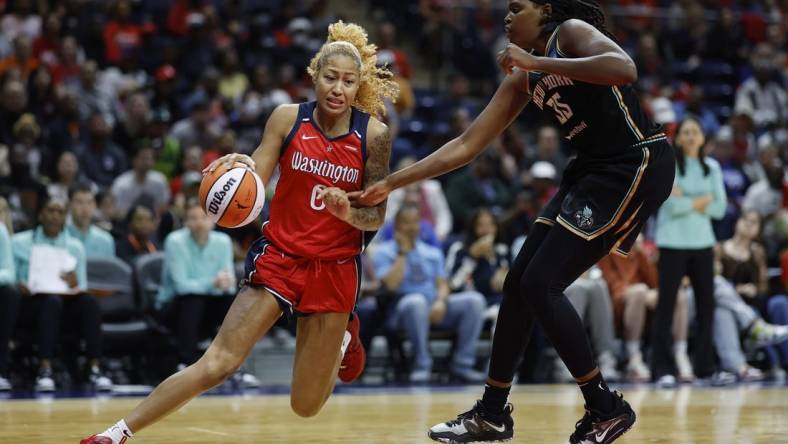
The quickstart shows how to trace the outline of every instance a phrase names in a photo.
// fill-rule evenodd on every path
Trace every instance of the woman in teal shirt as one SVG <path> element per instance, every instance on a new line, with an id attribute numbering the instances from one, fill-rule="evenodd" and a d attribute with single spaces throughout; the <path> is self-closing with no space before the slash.
<path id="1" fill-rule="evenodd" d="M 102 351 L 101 314 L 97 299 L 85 293 L 87 286 L 85 252 L 80 241 L 70 236 L 65 230 L 66 202 L 58 198 L 48 197 L 38 211 L 39 225 L 33 229 L 15 234 L 11 240 L 17 285 L 22 295 L 19 325 L 35 325 L 40 365 L 36 381 L 36 391 L 54 391 L 55 387 L 51 362 L 54 357 L 61 324 L 78 329 L 86 345 L 86 354 L 88 358 L 88 379 L 97 388 L 103 390 L 111 388 L 112 382 L 100 371 L 99 362 Z M 28 280 L 32 252 L 34 246 L 45 245 L 68 252 L 75 259 L 75 268 L 60 275 L 70 289 L 60 294 L 50 294 L 32 288 Z"/>
<path id="2" fill-rule="evenodd" d="M 657 381 L 667 385 L 675 384 L 676 364 L 684 367 L 681 373 L 686 375 L 689 364 L 686 360 L 686 343 L 678 344 L 671 355 L 672 338 L 671 329 L 678 290 L 684 275 L 688 276 L 694 290 L 698 331 L 695 336 L 694 373 L 700 377 L 710 377 L 715 369 L 712 339 L 712 326 L 714 309 L 713 284 L 713 247 L 716 241 L 710 220 L 723 218 L 727 202 L 720 166 L 716 161 L 705 156 L 705 136 L 698 120 L 688 116 L 678 126 L 674 145 L 677 163 L 677 172 L 673 192 L 657 213 L 656 242 L 660 252 L 658 267 L 659 295 L 653 326 L 652 377 Z"/>

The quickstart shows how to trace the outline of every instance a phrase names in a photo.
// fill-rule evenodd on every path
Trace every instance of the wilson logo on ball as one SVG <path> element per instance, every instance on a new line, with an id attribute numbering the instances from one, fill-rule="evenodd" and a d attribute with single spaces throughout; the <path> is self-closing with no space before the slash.
<path id="1" fill-rule="evenodd" d="M 213 195 L 211 200 L 208 206 L 208 211 L 213 214 L 218 214 L 222 203 L 227 194 L 237 182 L 235 178 L 230 178 L 224 185 L 220 191 L 216 191 Z"/>
<path id="2" fill-rule="evenodd" d="M 262 181 L 253 170 L 240 163 L 236 163 L 231 169 L 222 165 L 205 175 L 201 184 L 199 194 L 200 201 L 205 212 L 212 221 L 223 227 L 232 228 L 245 225 L 257 218 L 261 211 L 265 201 L 265 191 Z"/>

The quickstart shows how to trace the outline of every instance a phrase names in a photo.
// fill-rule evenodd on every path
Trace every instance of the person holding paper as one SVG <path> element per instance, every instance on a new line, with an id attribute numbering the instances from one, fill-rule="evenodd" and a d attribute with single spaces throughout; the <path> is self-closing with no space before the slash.
<path id="1" fill-rule="evenodd" d="M 55 391 L 51 362 L 53 358 L 62 320 L 76 324 L 85 343 L 89 361 L 88 380 L 100 390 L 111 389 L 112 381 L 102 374 L 99 365 L 102 350 L 101 337 L 101 314 L 97 300 L 86 294 L 86 269 L 85 252 L 81 242 L 68 234 L 65 229 L 67 201 L 51 197 L 44 201 L 38 212 L 38 225 L 33 229 L 15 234 L 11 241 L 16 272 L 17 287 L 22 295 L 20 324 L 34 325 L 40 363 L 36 384 L 36 391 Z"/>

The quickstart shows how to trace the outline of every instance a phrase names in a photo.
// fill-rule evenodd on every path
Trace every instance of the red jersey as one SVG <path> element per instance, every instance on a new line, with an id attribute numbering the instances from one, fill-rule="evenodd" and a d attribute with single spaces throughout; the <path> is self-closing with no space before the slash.
<path id="1" fill-rule="evenodd" d="M 270 208 L 269 220 L 264 224 L 263 234 L 282 251 L 293 256 L 331 260 L 351 257 L 360 254 L 364 244 L 364 232 L 337 218 L 326 209 L 324 202 L 316 197 L 324 187 L 336 187 L 348 192 L 362 190 L 366 157 L 366 130 L 370 115 L 352 108 L 349 133 L 329 139 L 314 122 L 312 116 L 317 102 L 300 103 L 297 119 L 282 148 L 279 163 L 281 173 Z"/>

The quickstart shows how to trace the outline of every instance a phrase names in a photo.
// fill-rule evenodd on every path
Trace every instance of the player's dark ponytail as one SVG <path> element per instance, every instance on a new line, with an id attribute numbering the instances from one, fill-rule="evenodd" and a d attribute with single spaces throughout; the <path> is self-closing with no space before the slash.
<path id="1" fill-rule="evenodd" d="M 549 4 L 552 6 L 552 13 L 548 16 L 543 24 L 544 25 L 543 32 L 548 34 L 553 32 L 555 28 L 565 21 L 573 18 L 585 21 L 595 27 L 601 32 L 612 39 L 615 39 L 606 27 L 604 13 L 597 0 L 531 0 L 533 3 L 542 5 Z"/>

